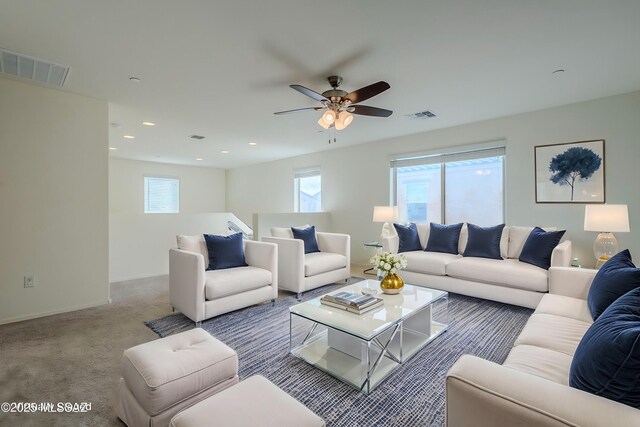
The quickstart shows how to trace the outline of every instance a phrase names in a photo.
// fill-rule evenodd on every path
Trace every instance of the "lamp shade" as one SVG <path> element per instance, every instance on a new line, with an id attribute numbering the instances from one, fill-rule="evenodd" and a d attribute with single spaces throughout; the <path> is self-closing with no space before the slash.
<path id="1" fill-rule="evenodd" d="M 375 206 L 373 216 L 373 222 L 392 222 L 397 221 L 398 217 L 398 206 Z"/>
<path id="2" fill-rule="evenodd" d="M 584 231 L 610 232 L 629 232 L 630 230 L 627 205 L 613 205 L 606 204 L 602 205 L 586 205 L 585 208 Z"/>

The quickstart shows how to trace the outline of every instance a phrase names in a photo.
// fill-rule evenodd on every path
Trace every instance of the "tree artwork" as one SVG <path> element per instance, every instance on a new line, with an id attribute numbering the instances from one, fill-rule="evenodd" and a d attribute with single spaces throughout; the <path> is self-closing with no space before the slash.
<path id="1" fill-rule="evenodd" d="M 567 185 L 571 187 L 571 201 L 574 201 L 574 191 L 576 180 L 581 181 L 589 179 L 600 167 L 602 163 L 602 158 L 591 149 L 580 147 L 572 147 L 552 158 L 549 165 L 549 171 L 553 173 L 550 179 L 553 183 L 561 185 Z"/>

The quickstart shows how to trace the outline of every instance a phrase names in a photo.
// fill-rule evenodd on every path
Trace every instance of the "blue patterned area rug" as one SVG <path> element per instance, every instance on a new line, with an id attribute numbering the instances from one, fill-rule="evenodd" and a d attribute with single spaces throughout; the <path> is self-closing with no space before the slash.
<path id="1" fill-rule="evenodd" d="M 202 328 L 237 351 L 239 359 L 239 375 L 241 380 L 255 374 L 261 374 L 326 420 L 328 426 L 370 427 L 375 426 L 443 426 L 445 415 L 445 374 L 462 354 L 472 354 L 499 363 L 503 362 L 517 337 L 532 313 L 530 309 L 453 294 L 449 298 L 449 329 L 396 370 L 368 396 L 300 360 L 289 355 L 289 306 L 299 303 L 292 293 L 275 301 L 275 306 L 270 303 L 249 307 L 202 322 Z M 180 313 L 144 323 L 161 337 L 194 328 L 194 323 Z M 339 285 L 330 285 L 305 293 L 302 300 L 311 299 L 339 288 Z"/>

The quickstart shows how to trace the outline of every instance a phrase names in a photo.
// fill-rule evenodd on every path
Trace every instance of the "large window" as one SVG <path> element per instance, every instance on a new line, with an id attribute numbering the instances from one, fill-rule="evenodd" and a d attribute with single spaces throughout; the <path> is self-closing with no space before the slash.
<path id="1" fill-rule="evenodd" d="M 396 159 L 391 161 L 394 204 L 398 205 L 400 221 L 422 223 L 431 222 L 452 224 L 462 222 L 468 222 L 480 225 L 494 225 L 504 222 L 504 169 L 505 151 L 504 147 L 498 147 L 453 153 L 417 156 Z"/>
<path id="2" fill-rule="evenodd" d="M 294 212 L 319 212 L 322 210 L 321 199 L 321 175 L 319 169 L 314 169 L 295 172 L 294 185 Z"/>
<path id="3" fill-rule="evenodd" d="M 144 176 L 144 213 L 179 213 L 179 180 L 175 178 Z"/>

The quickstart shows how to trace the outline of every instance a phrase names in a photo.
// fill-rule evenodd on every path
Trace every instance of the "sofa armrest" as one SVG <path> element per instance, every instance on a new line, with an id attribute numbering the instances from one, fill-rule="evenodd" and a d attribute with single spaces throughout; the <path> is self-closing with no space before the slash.
<path id="1" fill-rule="evenodd" d="M 288 290 L 293 292 L 300 293 L 304 291 L 304 244 L 302 240 L 285 238 L 269 237 L 263 237 L 261 242 L 275 243 L 278 248 L 278 288 Z"/>
<path id="2" fill-rule="evenodd" d="M 570 266 L 571 262 L 572 252 L 572 242 L 569 240 L 565 240 L 556 246 L 552 252 L 551 259 L 551 266 L 556 267 L 566 267 Z"/>
<path id="3" fill-rule="evenodd" d="M 399 237 L 396 235 L 392 236 L 384 237 L 381 236 L 382 251 L 393 253 L 398 253 L 399 245 Z"/>
<path id="4" fill-rule="evenodd" d="M 204 308 L 205 298 L 205 267 L 204 258 L 202 254 L 176 249 L 169 249 L 169 299 L 171 306 L 176 309 L 195 322 L 199 322 L 205 319 L 205 312 Z"/>
<path id="5" fill-rule="evenodd" d="M 244 240 L 244 254 L 246 263 L 250 266 L 264 269 L 270 271 L 272 275 L 272 281 L 271 285 L 273 289 L 273 299 L 277 298 L 278 280 L 278 246 L 272 243 L 248 240 Z"/>
<path id="6" fill-rule="evenodd" d="M 594 427 L 601 426 L 616 427 L 640 425 L 640 411 L 629 406 L 529 374 L 509 368 L 469 355 L 463 355 L 447 373 L 446 384 L 446 427 L 544 426 L 571 426 Z"/>
<path id="7" fill-rule="evenodd" d="M 586 301 L 592 281 L 596 274 L 597 270 L 569 267 L 551 267 L 549 270 L 549 293 L 556 294 L 585 300 Z"/>

